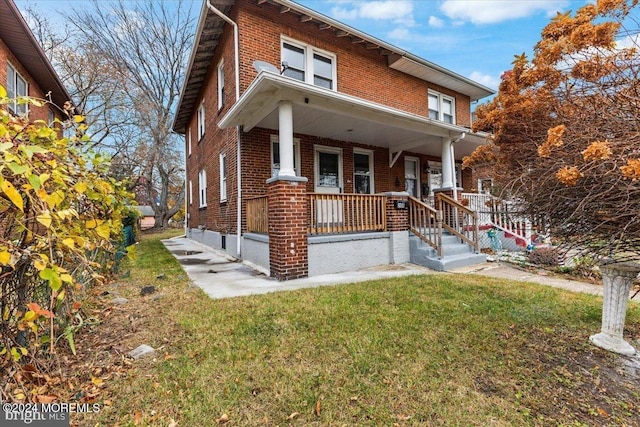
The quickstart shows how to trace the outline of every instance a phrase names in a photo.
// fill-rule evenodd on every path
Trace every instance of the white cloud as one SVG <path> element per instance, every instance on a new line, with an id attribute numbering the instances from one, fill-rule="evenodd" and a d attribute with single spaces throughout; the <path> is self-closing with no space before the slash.
<path id="1" fill-rule="evenodd" d="M 430 16 L 428 22 L 429 26 L 435 28 L 442 28 L 444 25 L 444 21 L 441 19 L 435 16 Z"/>
<path id="2" fill-rule="evenodd" d="M 445 0 L 440 9 L 449 18 L 471 22 L 475 24 L 491 24 L 530 16 L 543 11 L 547 16 L 553 16 L 556 12 L 565 10 L 568 4 L 566 0 L 558 1 L 536 0 Z"/>
<path id="3" fill-rule="evenodd" d="M 493 89 L 497 89 L 500 83 L 499 77 L 484 74 L 478 71 L 473 71 L 469 77 L 470 79 L 479 83 L 489 88 Z"/>
<path id="4" fill-rule="evenodd" d="M 409 40 L 413 38 L 411 33 L 410 32 L 407 28 L 396 28 L 387 34 L 387 37 L 392 40 Z"/>
<path id="5" fill-rule="evenodd" d="M 415 20 L 413 14 L 413 1 L 407 0 L 382 0 L 378 1 L 363 1 L 340 2 L 338 6 L 332 8 L 331 14 L 335 19 L 342 20 L 352 20 L 357 18 L 379 20 L 389 20 L 407 26 L 415 26 Z"/>

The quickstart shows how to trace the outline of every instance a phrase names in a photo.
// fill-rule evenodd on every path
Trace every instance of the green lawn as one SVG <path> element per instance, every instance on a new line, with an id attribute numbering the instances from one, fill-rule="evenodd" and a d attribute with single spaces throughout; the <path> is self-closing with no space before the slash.
<path id="1" fill-rule="evenodd" d="M 468 275 L 441 274 L 409 277 L 213 301 L 189 284 L 178 263 L 152 235 L 138 245 L 137 258 L 128 265 L 130 277 L 119 282 L 131 287 L 130 298 L 141 285 L 155 283 L 166 297 L 156 300 L 140 300 L 137 314 L 144 317 L 139 328 L 160 352 L 155 361 L 138 362 L 129 375 L 110 383 L 102 398 L 112 401 L 89 425 L 158 425 L 205 426 L 221 424 L 237 426 L 356 426 L 414 426 L 640 425 L 640 380 L 625 374 L 620 358 L 589 345 L 588 336 L 599 331 L 601 299 L 540 286 Z M 627 316 L 628 335 L 640 337 L 640 308 L 632 303 Z"/>

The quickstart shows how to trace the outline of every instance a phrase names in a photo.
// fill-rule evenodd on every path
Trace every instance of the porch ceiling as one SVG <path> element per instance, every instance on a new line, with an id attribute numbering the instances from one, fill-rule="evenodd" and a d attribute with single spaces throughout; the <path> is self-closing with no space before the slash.
<path id="1" fill-rule="evenodd" d="M 441 138 L 457 138 L 465 131 L 466 137 L 455 144 L 455 158 L 459 159 L 470 154 L 477 147 L 486 141 L 487 133 L 473 133 L 467 128 L 451 125 L 340 93 L 269 72 L 262 71 L 239 100 L 218 124 L 222 128 L 241 125 L 246 133 L 256 127 L 278 130 L 278 104 L 284 100 L 292 102 L 294 133 L 312 135 L 318 137 L 388 148 L 390 152 L 407 151 L 439 157 L 441 153 Z"/>

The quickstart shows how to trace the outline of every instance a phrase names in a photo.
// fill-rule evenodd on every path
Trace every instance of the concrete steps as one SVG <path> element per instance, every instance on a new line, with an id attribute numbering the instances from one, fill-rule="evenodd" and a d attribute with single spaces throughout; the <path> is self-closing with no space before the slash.
<path id="1" fill-rule="evenodd" d="M 467 244 L 462 242 L 455 236 L 445 233 L 442 238 L 443 248 L 443 256 L 439 258 L 435 250 L 425 243 L 411 232 L 409 241 L 410 247 L 410 262 L 438 271 L 443 271 L 482 263 L 486 261 L 486 256 L 483 254 L 478 254 L 474 253 L 473 248 Z"/>

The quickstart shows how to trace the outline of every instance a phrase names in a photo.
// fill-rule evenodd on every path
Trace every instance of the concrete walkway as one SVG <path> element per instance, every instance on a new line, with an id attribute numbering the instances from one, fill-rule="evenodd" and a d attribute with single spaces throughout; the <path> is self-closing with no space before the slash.
<path id="1" fill-rule="evenodd" d="M 267 276 L 256 267 L 244 262 L 238 261 L 219 251 L 215 250 L 183 237 L 162 240 L 168 250 L 177 258 L 192 281 L 201 288 L 212 298 L 223 298 L 297 289 L 357 282 L 410 275 L 433 274 L 444 274 L 413 264 L 389 265 L 336 274 L 331 274 L 280 282 Z M 563 289 L 597 295 L 602 295 L 602 286 L 538 274 L 517 268 L 510 264 L 493 262 L 453 270 L 449 273 L 472 274 L 514 280 L 532 282 Z"/>

